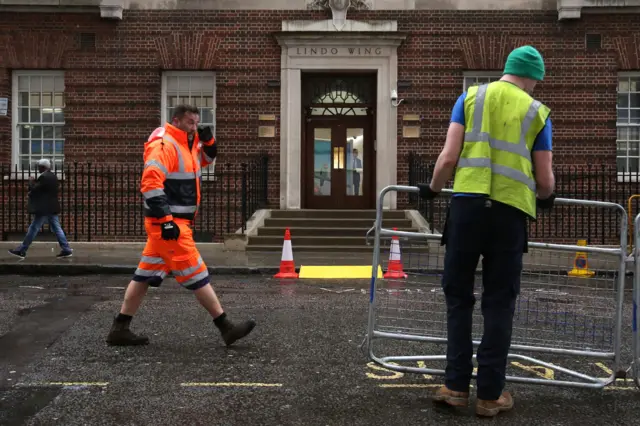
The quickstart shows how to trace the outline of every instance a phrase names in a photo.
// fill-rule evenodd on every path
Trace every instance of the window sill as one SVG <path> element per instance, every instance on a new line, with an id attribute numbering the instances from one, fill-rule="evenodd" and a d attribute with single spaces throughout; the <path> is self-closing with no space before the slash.
<path id="1" fill-rule="evenodd" d="M 632 173 L 618 172 L 617 177 L 617 182 L 620 183 L 635 183 L 640 182 L 640 172 L 636 173 Z"/>
<path id="2" fill-rule="evenodd" d="M 17 172 L 13 171 L 12 172 L 3 174 L 2 180 L 7 181 L 29 181 L 30 177 L 33 177 L 35 180 L 39 175 L 39 173 L 33 172 L 23 172 L 19 170 Z M 58 180 L 63 181 L 63 173 L 60 171 L 58 171 L 53 173 L 57 176 Z"/>

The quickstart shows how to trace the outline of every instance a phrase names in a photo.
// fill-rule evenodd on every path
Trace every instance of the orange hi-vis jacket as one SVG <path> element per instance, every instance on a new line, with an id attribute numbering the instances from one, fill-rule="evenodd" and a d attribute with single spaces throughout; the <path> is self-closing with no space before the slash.
<path id="1" fill-rule="evenodd" d="M 177 219 L 194 220 L 200 203 L 201 191 L 201 168 L 207 166 L 213 162 L 217 153 L 215 138 L 207 142 L 201 142 L 196 132 L 191 150 L 188 142 L 187 133 L 168 123 L 163 127 L 157 128 L 150 136 L 145 144 L 144 153 L 144 169 L 141 181 L 141 189 L 144 199 L 144 207 L 145 221 L 158 224 Z"/>

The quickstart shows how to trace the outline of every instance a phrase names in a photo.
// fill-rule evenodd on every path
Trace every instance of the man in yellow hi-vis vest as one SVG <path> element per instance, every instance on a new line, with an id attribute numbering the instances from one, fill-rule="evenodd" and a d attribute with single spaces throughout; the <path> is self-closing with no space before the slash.
<path id="1" fill-rule="evenodd" d="M 469 398 L 469 388 L 473 369 L 472 316 L 475 302 L 474 291 L 474 277 L 479 258 L 483 256 L 483 289 L 481 306 L 484 319 L 484 334 L 477 352 L 478 369 L 476 414 L 484 416 L 494 416 L 513 407 L 513 398 L 504 389 L 507 357 L 511 341 L 513 317 L 520 286 L 523 253 L 527 252 L 527 218 L 536 218 L 537 207 L 550 210 L 553 206 L 555 181 L 552 170 L 552 131 L 549 108 L 530 96 L 537 82 L 544 79 L 545 69 L 542 55 L 532 46 L 522 46 L 509 53 L 502 80 L 470 88 L 459 98 L 454 108 L 444 147 L 437 161 L 431 183 L 418 185 L 422 199 L 432 199 L 440 192 L 455 170 L 454 191 L 442 237 L 446 250 L 442 284 L 447 304 L 448 332 L 447 363 L 444 387 L 435 394 L 434 399 L 455 406 L 467 406 Z"/>

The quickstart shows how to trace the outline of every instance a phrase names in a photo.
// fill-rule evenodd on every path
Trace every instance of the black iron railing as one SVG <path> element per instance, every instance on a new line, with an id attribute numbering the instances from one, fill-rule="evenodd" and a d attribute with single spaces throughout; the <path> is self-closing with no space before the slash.
<path id="1" fill-rule="evenodd" d="M 631 195 L 640 194 L 640 172 L 628 173 L 620 173 L 615 165 L 605 164 L 591 164 L 589 165 L 559 165 L 554 167 L 556 182 L 556 192 L 558 197 L 614 202 L 623 206 L 629 215 L 634 216 L 640 212 L 640 197 L 631 200 L 631 209 L 627 208 Z M 590 244 L 615 244 L 620 238 L 620 217 L 615 211 L 577 206 L 557 206 L 550 212 L 539 213 L 537 220 L 530 223 L 529 236 L 532 240 L 569 242 L 584 239 Z M 425 202 L 415 195 L 411 195 L 408 200 L 411 207 L 419 210 L 434 230 L 442 231 L 450 199 L 444 195 L 431 202 Z M 409 185 L 430 181 L 436 163 L 412 152 L 409 156 Z M 452 181 L 446 186 L 452 188 Z"/>
<path id="2" fill-rule="evenodd" d="M 71 241 L 139 241 L 145 238 L 142 198 L 140 192 L 141 164 L 122 164 L 106 165 L 91 163 L 70 163 L 55 171 L 60 183 L 59 198 L 61 206 L 60 218 L 62 226 Z M 247 221 L 257 209 L 267 207 L 268 193 L 268 155 L 261 155 L 240 163 L 217 162 L 215 171 L 202 170 L 201 203 L 194 225 L 194 235 L 197 241 L 222 241 L 224 234 L 245 230 Z M 28 178 L 36 172 L 29 170 L 18 170 L 2 164 L 0 171 L 3 178 L 0 182 L 0 192 L 2 199 L 0 218 L 3 228 L 2 240 L 21 240 L 33 218 L 28 212 Z"/>

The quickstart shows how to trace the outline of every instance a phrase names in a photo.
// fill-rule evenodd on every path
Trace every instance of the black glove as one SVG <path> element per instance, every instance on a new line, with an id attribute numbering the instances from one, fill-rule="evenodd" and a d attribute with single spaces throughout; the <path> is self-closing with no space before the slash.
<path id="1" fill-rule="evenodd" d="M 429 184 L 416 184 L 419 189 L 419 197 L 425 200 L 431 200 L 438 196 L 439 193 L 434 191 L 431 189 Z"/>
<path id="2" fill-rule="evenodd" d="M 177 224 L 173 221 L 169 221 L 162 224 L 161 225 L 162 234 L 161 235 L 163 240 L 177 240 L 180 234 L 180 230 Z"/>
<path id="3" fill-rule="evenodd" d="M 198 128 L 198 133 L 200 141 L 204 143 L 207 143 L 213 139 L 212 128 L 209 126 L 206 127 L 202 127 Z"/>
<path id="4" fill-rule="evenodd" d="M 555 194 L 551 194 L 548 198 L 544 199 L 541 199 L 537 198 L 536 201 L 537 207 L 543 210 L 550 210 L 554 207 L 554 203 L 556 196 Z"/>

